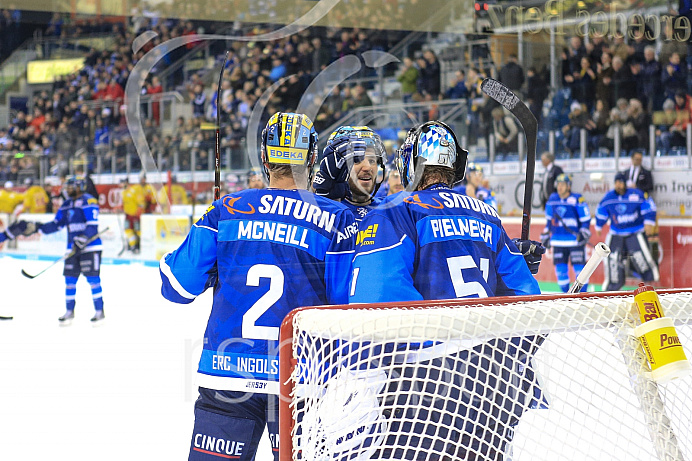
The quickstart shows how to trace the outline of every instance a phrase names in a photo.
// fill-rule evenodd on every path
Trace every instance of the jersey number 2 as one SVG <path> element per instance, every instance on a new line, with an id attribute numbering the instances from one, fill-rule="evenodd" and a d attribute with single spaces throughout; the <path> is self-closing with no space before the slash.
<path id="1" fill-rule="evenodd" d="M 468 255 L 460 256 L 447 258 L 447 264 L 454 289 L 456 297 L 461 298 L 477 295 L 480 298 L 488 297 L 487 292 L 481 283 L 477 281 L 468 282 L 463 280 L 462 269 L 479 268 L 472 256 Z M 489 269 L 489 258 L 480 258 L 480 269 L 484 278 L 487 282 Z"/>
<path id="2" fill-rule="evenodd" d="M 257 287 L 261 278 L 270 278 L 269 290 L 254 303 L 243 316 L 242 325 L 242 337 L 248 339 L 279 340 L 279 327 L 273 327 L 259 326 L 254 323 L 275 303 L 281 298 L 284 288 L 284 275 L 280 268 L 273 265 L 258 264 L 251 267 L 248 272 L 246 285 Z"/>

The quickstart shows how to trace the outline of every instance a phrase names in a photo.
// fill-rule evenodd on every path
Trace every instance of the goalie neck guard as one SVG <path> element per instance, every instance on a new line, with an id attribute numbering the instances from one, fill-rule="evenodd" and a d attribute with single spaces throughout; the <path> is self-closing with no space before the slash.
<path id="1" fill-rule="evenodd" d="M 318 136 L 311 120 L 303 114 L 278 112 L 271 117 L 262 133 L 261 140 L 261 156 L 263 164 L 279 164 L 305 166 L 310 173 L 317 157 L 317 148 Z M 264 174 L 269 179 L 269 170 L 264 165 Z"/>
<path id="2" fill-rule="evenodd" d="M 455 173 L 454 183 L 461 181 L 464 177 L 468 152 L 461 148 L 454 133 L 450 127 L 441 121 L 430 121 L 410 129 L 405 141 L 397 151 L 395 161 L 396 166 L 401 176 L 402 183 L 407 191 L 412 191 L 422 176 L 423 166 L 440 166 L 452 169 Z"/>
<path id="3" fill-rule="evenodd" d="M 359 140 L 365 142 L 366 150 L 373 151 L 377 159 L 378 168 L 381 169 L 381 177 L 378 172 L 379 181 L 376 180 L 374 188 L 370 195 L 370 199 L 374 198 L 386 176 L 387 153 L 386 149 L 379 135 L 367 126 L 340 126 L 330 134 L 323 155 L 339 141 L 346 137 L 350 140 Z M 356 156 L 353 160 L 355 164 L 363 161 L 363 157 Z M 349 170 L 353 166 L 349 165 Z"/>

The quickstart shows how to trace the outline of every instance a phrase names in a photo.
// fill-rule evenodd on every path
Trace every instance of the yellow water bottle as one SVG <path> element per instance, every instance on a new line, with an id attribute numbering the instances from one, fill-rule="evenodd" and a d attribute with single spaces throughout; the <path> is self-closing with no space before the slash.
<path id="1" fill-rule="evenodd" d="M 642 324 L 635 328 L 634 333 L 639 339 L 646 355 L 651 368 L 652 379 L 659 383 L 663 383 L 686 376 L 692 372 L 692 367 L 687 359 L 672 319 L 664 316 L 658 296 L 653 287 L 641 283 L 635 291 L 635 301 Z"/>

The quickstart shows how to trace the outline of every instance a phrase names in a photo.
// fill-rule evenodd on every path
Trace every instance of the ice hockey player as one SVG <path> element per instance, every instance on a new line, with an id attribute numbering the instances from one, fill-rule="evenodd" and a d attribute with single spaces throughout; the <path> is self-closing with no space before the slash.
<path id="1" fill-rule="evenodd" d="M 539 294 L 540 289 L 527 264 L 537 271 L 544 248 L 539 242 L 509 240 L 497 213 L 490 205 L 452 191 L 451 186 L 463 178 L 466 166 L 467 152 L 461 148 L 451 128 L 439 121 L 430 121 L 412 129 L 396 155 L 396 164 L 406 191 L 387 198 L 360 222 L 349 302 L 360 303 Z M 402 376 L 414 376 L 421 379 L 410 386 L 418 386 L 417 399 L 436 398 L 438 384 L 424 376 L 430 369 L 449 374 L 449 388 L 468 390 L 432 412 L 425 412 L 429 418 L 411 408 L 390 422 L 390 434 L 398 433 L 398 437 L 389 437 L 382 448 L 381 458 L 416 459 L 433 454 L 458 459 L 473 459 L 482 452 L 489 459 L 501 459 L 504 448 L 511 439 L 512 429 L 525 409 L 540 406 L 541 395 L 529 358 L 541 342 L 535 337 L 491 341 L 473 348 L 450 354 L 430 352 L 424 360 L 400 371 Z M 520 370 L 519 384 L 480 382 L 472 377 L 489 374 L 486 366 Z M 490 414 L 482 408 L 483 392 L 490 392 L 489 387 L 499 395 L 516 395 Z M 490 356 L 503 350 L 505 364 L 491 361 L 484 365 L 472 358 L 489 352 Z M 440 426 L 430 421 L 444 418 L 446 422 L 444 436 L 439 436 Z M 393 200 L 400 203 L 387 206 Z M 450 445 L 449 440 L 459 441 Z"/>
<path id="2" fill-rule="evenodd" d="M 497 201 L 495 197 L 495 193 L 488 188 L 484 186 L 484 176 L 482 167 L 479 165 L 472 162 L 468 164 L 466 171 L 466 184 L 462 184 L 455 186 L 453 190 L 468 196 L 476 198 L 497 210 Z"/>
<path id="3" fill-rule="evenodd" d="M 340 204 L 307 191 L 313 166 L 317 157 L 317 134 L 309 117 L 295 113 L 276 113 L 269 120 L 261 138 L 261 158 L 269 184 L 268 189 L 248 189 L 227 195 L 213 202 L 201 219 L 195 223 L 179 248 L 163 257 L 160 262 L 163 296 L 174 303 L 190 303 L 210 286 L 214 288 L 213 304 L 204 338 L 204 344 L 198 371 L 199 397 L 195 405 L 195 422 L 188 460 L 213 460 L 221 457 L 252 461 L 266 425 L 278 461 L 278 344 L 280 323 L 286 314 L 295 307 L 348 302 L 348 286 L 356 227 L 352 213 Z"/>
<path id="4" fill-rule="evenodd" d="M 128 185 L 127 180 L 123 181 L 124 188 L 123 195 L 123 209 L 125 216 L 125 235 L 128 246 L 128 250 L 138 254 L 140 249 L 141 215 L 145 213 L 152 213 L 156 207 L 155 191 L 151 185 L 147 184 L 146 179 L 146 173 L 142 171 L 139 177 L 141 181 L 137 184 Z"/>
<path id="5" fill-rule="evenodd" d="M 90 321 L 96 323 L 101 321 L 105 318 L 100 275 L 102 242 L 99 237 L 89 241 L 98 234 L 98 225 L 99 209 L 98 200 L 92 196 L 84 193 L 86 183 L 83 177 L 70 176 L 66 180 L 64 185 L 68 198 L 59 208 L 53 220 L 37 227 L 37 231 L 46 234 L 54 233 L 67 226 L 67 251 L 77 250 L 75 254 L 65 260 L 63 273 L 65 277 L 66 289 L 66 313 L 58 319 L 61 325 L 70 325 L 74 318 L 76 286 L 80 274 L 84 275 L 91 288 L 95 312 Z"/>
<path id="6" fill-rule="evenodd" d="M 323 158 L 313 184 L 313 188 L 316 194 L 339 201 L 352 211 L 356 221 L 361 221 L 366 214 L 380 203 L 381 199 L 375 196 L 385 176 L 387 156 L 384 145 L 379 136 L 367 126 L 341 126 L 332 133 L 323 152 Z M 378 183 L 378 175 L 381 179 Z"/>
<path id="7" fill-rule="evenodd" d="M 620 172 L 615 175 L 615 188 L 607 193 L 600 202 L 596 212 L 596 224 L 595 228 L 600 241 L 600 234 L 602 227 L 610 221 L 610 229 L 604 242 L 611 248 L 611 253 L 604 268 L 605 277 L 602 288 L 606 291 L 617 291 L 625 284 L 625 262 L 628 258 L 633 268 L 645 282 L 657 281 L 659 277 L 658 269 L 651 255 L 645 234 L 653 234 L 656 217 L 656 210 L 652 200 L 648 200 L 640 189 L 628 188 L 626 184 L 627 176 L 625 172 Z"/>
<path id="8" fill-rule="evenodd" d="M 590 225 L 591 217 L 589 208 L 587 203 L 581 195 L 571 191 L 572 180 L 570 175 L 563 173 L 556 178 L 555 185 L 556 190 L 548 199 L 545 210 L 546 216 L 546 226 L 541 235 L 541 241 L 546 248 L 553 246 L 553 257 L 558 285 L 563 292 L 567 292 L 570 286 L 569 265 L 570 260 L 576 277 L 582 270 L 586 262 L 586 253 L 585 248 L 591 236 Z M 585 284 L 581 291 L 586 292 L 589 284 Z"/>

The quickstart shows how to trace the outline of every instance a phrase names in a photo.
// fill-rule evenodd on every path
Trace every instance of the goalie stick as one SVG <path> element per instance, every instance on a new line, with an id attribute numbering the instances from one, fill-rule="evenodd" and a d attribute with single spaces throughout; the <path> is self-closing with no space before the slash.
<path id="1" fill-rule="evenodd" d="M 603 259 L 608 257 L 611 251 L 609 247 L 604 242 L 600 242 L 594 246 L 594 252 L 584 267 L 577 276 L 575 281 L 567 293 L 579 293 L 582 287 L 586 284 L 593 273 Z"/>
<path id="2" fill-rule="evenodd" d="M 221 108 L 220 103 L 221 100 L 220 95 L 223 77 L 229 54 L 228 50 L 225 55 L 219 76 L 216 97 L 216 108 L 217 112 L 216 117 L 216 134 L 215 157 L 214 184 L 214 200 L 218 200 L 220 197 L 220 121 Z"/>
<path id="3" fill-rule="evenodd" d="M 13 316 L 0 316 L 0 321 L 5 320 L 12 320 L 13 318 Z"/>
<path id="4" fill-rule="evenodd" d="M 535 171 L 536 149 L 537 127 L 537 120 L 528 108 L 514 93 L 501 83 L 491 78 L 485 78 L 481 84 L 481 90 L 490 97 L 512 113 L 518 120 L 524 130 L 527 148 L 526 153 L 526 175 L 524 196 L 521 240 L 528 240 L 530 227 L 534 178 Z"/>
<path id="5" fill-rule="evenodd" d="M 38 273 L 34 275 L 28 274 L 23 268 L 21 271 L 22 275 L 30 279 L 34 279 L 45 272 L 52 267 L 60 262 L 65 260 L 77 254 L 77 250 L 73 248 L 70 252 L 55 261 Z M 85 247 L 90 243 L 99 238 L 103 234 L 109 230 L 109 227 L 106 227 L 95 235 L 88 239 L 85 243 Z"/>

